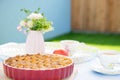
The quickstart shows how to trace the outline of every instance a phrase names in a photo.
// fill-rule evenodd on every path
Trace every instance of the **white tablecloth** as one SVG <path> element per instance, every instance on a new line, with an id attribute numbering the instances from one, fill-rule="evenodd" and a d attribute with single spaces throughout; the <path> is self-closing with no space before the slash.
<path id="1" fill-rule="evenodd" d="M 81 44 L 80 47 L 78 47 L 74 46 L 74 49 L 77 49 L 77 52 L 74 52 L 74 54 L 68 57 L 71 57 L 73 59 L 74 63 L 79 63 L 87 61 L 93 59 L 95 57 L 98 50 L 97 48 L 83 44 Z M 10 57 L 21 54 L 26 54 L 25 49 L 25 44 L 23 43 L 7 43 L 5 44 L 0 46 L 0 60 L 5 58 L 6 57 Z M 54 50 L 59 49 L 64 49 L 62 45 L 58 42 L 45 42 L 45 52 L 48 53 L 52 54 Z"/>

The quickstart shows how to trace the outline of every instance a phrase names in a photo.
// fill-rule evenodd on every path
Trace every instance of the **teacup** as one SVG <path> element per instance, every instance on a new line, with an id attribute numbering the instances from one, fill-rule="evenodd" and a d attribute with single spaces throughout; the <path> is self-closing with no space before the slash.
<path id="1" fill-rule="evenodd" d="M 101 64 L 104 68 L 109 69 L 114 69 L 116 65 L 120 64 L 120 52 L 112 50 L 103 50 L 105 51 L 100 51 L 99 58 Z"/>
<path id="2" fill-rule="evenodd" d="M 80 45 L 79 41 L 73 40 L 62 40 L 61 43 L 63 47 L 66 51 L 70 53 L 71 56 L 76 50 L 76 47 Z"/>

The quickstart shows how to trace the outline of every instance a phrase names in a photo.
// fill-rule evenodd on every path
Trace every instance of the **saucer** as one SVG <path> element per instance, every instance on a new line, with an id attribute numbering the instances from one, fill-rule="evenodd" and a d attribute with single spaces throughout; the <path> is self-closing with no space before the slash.
<path id="1" fill-rule="evenodd" d="M 92 68 L 91 69 L 96 72 L 103 74 L 112 75 L 116 75 L 120 74 L 120 64 L 117 65 L 113 68 L 115 69 L 108 69 L 104 68 L 101 64 L 96 64 L 92 65 Z"/>

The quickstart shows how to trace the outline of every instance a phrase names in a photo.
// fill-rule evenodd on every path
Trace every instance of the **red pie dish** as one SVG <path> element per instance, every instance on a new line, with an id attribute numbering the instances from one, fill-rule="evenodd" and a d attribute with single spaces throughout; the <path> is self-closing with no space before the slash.
<path id="1" fill-rule="evenodd" d="M 23 55 L 19 56 L 11 57 L 5 60 L 3 64 L 4 68 L 4 73 L 5 71 L 6 76 L 14 80 L 61 80 L 70 76 L 73 72 L 74 67 L 74 63 L 73 63 L 72 59 L 69 58 L 65 56 L 53 54 L 44 54 L 46 55 L 40 54 L 26 54 L 28 55 Z"/>

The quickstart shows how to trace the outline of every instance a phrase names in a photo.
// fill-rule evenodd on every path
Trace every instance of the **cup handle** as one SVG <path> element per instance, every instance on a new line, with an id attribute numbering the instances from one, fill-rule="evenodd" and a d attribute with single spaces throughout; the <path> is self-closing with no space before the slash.
<path id="1" fill-rule="evenodd" d="M 118 64 L 120 64 L 120 57 L 118 60 Z"/>
<path id="2" fill-rule="evenodd" d="M 119 54 L 118 64 L 120 64 L 120 56 Z"/>

